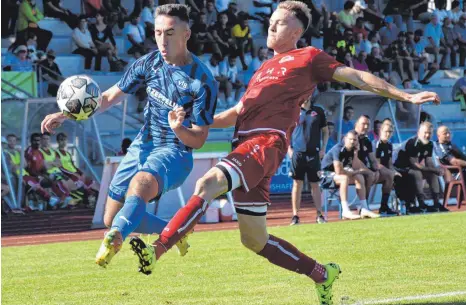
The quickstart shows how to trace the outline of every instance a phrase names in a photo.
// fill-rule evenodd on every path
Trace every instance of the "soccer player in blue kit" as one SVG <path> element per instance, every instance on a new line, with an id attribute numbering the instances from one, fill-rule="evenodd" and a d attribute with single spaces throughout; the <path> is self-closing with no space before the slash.
<path id="1" fill-rule="evenodd" d="M 155 36 L 159 50 L 150 53 L 138 59 L 124 75 L 120 81 L 102 94 L 101 112 L 124 100 L 126 94 L 134 93 L 140 85 L 145 84 L 149 100 L 144 112 L 144 125 L 130 147 L 127 154 L 120 164 L 112 180 L 105 209 L 104 222 L 110 229 L 106 234 L 96 257 L 96 263 L 104 268 L 120 249 L 125 238 L 132 232 L 149 234 L 162 232 L 167 222 L 146 211 L 146 204 L 154 198 L 159 198 L 164 193 L 181 185 L 189 174 L 193 166 L 192 148 L 201 148 L 206 140 L 209 128 L 213 121 L 217 98 L 218 85 L 207 67 L 195 56 L 187 50 L 187 42 L 191 33 L 189 26 L 189 9 L 186 5 L 168 4 L 157 7 L 155 15 Z M 66 117 L 60 112 L 46 116 L 42 123 L 42 131 L 51 131 L 61 125 Z M 181 240 L 177 245 L 181 255 L 187 254 L 187 240 Z"/>

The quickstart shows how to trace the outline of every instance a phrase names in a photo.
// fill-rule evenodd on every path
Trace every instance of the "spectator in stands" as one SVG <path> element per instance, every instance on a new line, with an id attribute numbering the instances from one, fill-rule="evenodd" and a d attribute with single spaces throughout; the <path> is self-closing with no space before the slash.
<path id="1" fill-rule="evenodd" d="M 445 69 L 446 58 L 451 52 L 450 48 L 447 47 L 444 38 L 443 32 L 441 26 L 438 21 L 437 15 L 432 14 L 430 23 L 426 25 L 425 30 L 425 35 L 431 44 L 425 48 L 427 52 L 435 56 L 435 62 L 439 64 L 440 54 L 443 55 L 439 65 L 440 65 L 440 69 Z"/>
<path id="2" fill-rule="evenodd" d="M 26 42 L 26 46 L 28 49 L 28 57 L 33 63 L 37 63 L 41 58 L 38 58 L 42 56 L 43 52 L 41 51 L 37 51 L 37 37 L 34 33 L 30 32 L 32 33 L 28 33 L 28 38 Z"/>
<path id="3" fill-rule="evenodd" d="M 263 25 L 264 32 L 267 32 L 267 30 L 269 26 L 269 20 L 272 14 L 273 10 L 272 6 L 274 1 L 270 0 L 253 0 L 252 2 L 252 6 L 250 10 L 251 13 L 250 18 L 253 19 L 260 21 Z"/>
<path id="4" fill-rule="evenodd" d="M 343 27 L 339 21 L 338 22 L 338 18 L 336 14 L 331 14 L 330 17 L 330 26 L 327 25 L 329 24 L 324 23 L 323 28 L 323 48 L 326 50 L 331 47 L 336 47 L 337 43 L 337 42 L 341 40 L 343 35 L 342 36 Z"/>
<path id="5" fill-rule="evenodd" d="M 378 47 L 379 49 L 381 48 L 379 43 L 380 39 L 379 33 L 376 31 L 371 31 L 368 35 L 367 40 L 364 40 L 363 46 L 363 50 L 368 54 L 371 54 L 373 46 L 374 47 Z"/>
<path id="6" fill-rule="evenodd" d="M 225 102 L 225 108 L 228 108 L 228 97 L 231 96 L 231 86 L 228 84 L 229 82 L 226 76 L 221 74 L 220 71 L 219 63 L 222 59 L 220 54 L 214 53 L 211 57 L 209 61 L 210 62 L 205 62 L 205 64 L 209 69 L 213 76 L 217 81 L 219 84 L 219 92 L 223 92 L 225 94 L 225 98 L 227 99 Z M 219 106 L 221 103 L 219 98 L 219 100 Z"/>
<path id="7" fill-rule="evenodd" d="M 128 150 L 131 145 L 132 142 L 130 138 L 124 138 L 122 141 L 121 145 L 121 149 L 117 154 L 117 156 L 125 156 L 127 154 Z"/>
<path id="8" fill-rule="evenodd" d="M 341 131 L 342 135 L 349 133 L 347 132 L 354 129 L 354 121 L 352 121 L 352 120 L 354 116 L 354 108 L 351 106 L 346 106 L 344 109 L 343 120 L 341 123 Z"/>
<path id="9" fill-rule="evenodd" d="M 328 152 L 332 147 L 336 145 L 336 140 L 337 136 L 335 132 L 335 125 L 333 122 L 329 122 L 327 123 L 329 136 L 325 152 Z"/>
<path id="10" fill-rule="evenodd" d="M 72 53 L 82 55 L 85 59 L 85 70 L 90 70 L 91 68 L 92 60 L 95 56 L 95 70 L 98 71 L 100 70 L 101 60 L 101 56 L 92 39 L 92 37 L 87 27 L 87 20 L 83 15 L 80 19 L 79 27 L 75 28 L 72 34 L 72 38 L 77 47 Z"/>
<path id="11" fill-rule="evenodd" d="M 139 15 L 131 15 L 130 19 L 130 23 L 127 24 L 123 32 L 124 33 L 126 49 L 128 54 L 132 54 L 138 51 L 141 55 L 145 55 L 147 53 L 147 49 L 145 48 L 144 43 L 146 37 L 144 28 L 140 24 L 140 19 Z"/>
<path id="12" fill-rule="evenodd" d="M 311 20 L 312 28 L 316 29 L 320 37 L 320 31 L 322 30 L 323 26 L 324 23 L 328 22 L 329 14 L 328 10 L 323 0 L 312 0 L 308 2 L 307 3 L 311 10 Z"/>
<path id="13" fill-rule="evenodd" d="M 235 42 L 236 47 L 238 51 L 238 54 L 240 58 L 243 69 L 247 71 L 248 67 L 245 60 L 245 53 L 250 52 L 253 58 L 255 57 L 254 46 L 252 38 L 248 24 L 247 15 L 246 13 L 238 14 L 238 23 L 233 26 L 232 31 L 232 36 Z"/>
<path id="14" fill-rule="evenodd" d="M 386 59 L 382 57 L 380 50 L 378 47 L 373 47 L 371 52 L 368 56 L 366 61 L 368 65 L 369 71 L 370 71 L 374 74 L 379 76 L 381 78 L 386 79 L 385 74 L 384 74 L 386 70 L 387 65 L 389 65 L 389 61 Z"/>
<path id="15" fill-rule="evenodd" d="M 253 59 L 252 64 L 253 72 L 255 73 L 264 62 L 269 59 L 268 56 L 267 48 L 261 46 L 258 51 L 258 56 Z"/>
<path id="16" fill-rule="evenodd" d="M 220 13 L 218 16 L 218 20 L 216 24 L 210 28 L 210 31 L 221 52 L 223 58 L 231 54 L 235 53 L 236 47 L 235 43 L 232 37 L 231 28 L 227 27 L 228 19 L 227 15 L 224 13 Z"/>
<path id="17" fill-rule="evenodd" d="M 435 153 L 438 158 L 440 163 L 444 165 L 461 167 L 465 176 L 466 174 L 466 156 L 460 149 L 460 148 L 451 141 L 452 136 L 451 132 L 447 126 L 439 126 L 437 130 L 437 134 L 438 140 L 434 144 L 434 149 Z M 452 175 L 457 173 L 453 170 L 444 170 L 444 177 L 446 185 L 444 189 L 446 190 L 449 184 L 453 179 Z M 447 200 L 448 198 L 443 199 Z"/>
<path id="18" fill-rule="evenodd" d="M 112 27 L 116 24 L 117 24 L 120 29 L 124 28 L 125 21 L 128 20 L 128 13 L 125 7 L 121 4 L 121 0 L 102 0 L 102 5 L 107 14 L 108 22 Z"/>
<path id="19" fill-rule="evenodd" d="M 18 17 L 20 1 L 16 0 L 4 0 L 2 2 L 1 35 L 2 38 L 6 38 L 11 35 L 15 34 L 16 25 Z"/>
<path id="20" fill-rule="evenodd" d="M 229 107 L 234 105 L 238 101 L 240 97 L 241 90 L 244 86 L 243 82 L 239 79 L 237 65 L 237 57 L 234 55 L 229 55 L 228 59 L 228 63 L 226 64 L 224 69 L 221 74 L 226 77 L 227 81 L 225 91 L 227 106 Z M 232 95 L 234 90 L 234 96 Z"/>
<path id="21" fill-rule="evenodd" d="M 154 20 L 155 22 L 154 13 L 155 9 L 154 0 L 144 0 L 143 5 L 143 9 L 141 13 L 140 18 L 141 24 L 145 30 L 145 33 L 146 37 L 150 37 L 150 38 L 154 37 Z"/>
<path id="22" fill-rule="evenodd" d="M 423 85 L 429 84 L 429 79 L 437 72 L 439 68 L 438 64 L 434 62 L 429 66 L 429 57 L 425 49 L 428 44 L 427 40 L 423 36 L 423 32 L 420 28 L 413 33 L 408 31 L 407 45 L 410 55 L 413 59 L 415 68 L 418 70 L 418 75 L 419 83 Z M 426 70 L 428 70 L 427 75 L 424 75 Z"/>
<path id="23" fill-rule="evenodd" d="M 392 182 L 392 186 L 389 191 L 387 186 L 387 188 L 382 196 L 381 206 L 379 210 L 379 214 L 389 216 L 398 214 L 388 207 L 388 200 L 393 184 L 395 177 L 401 177 L 401 174 L 396 171 L 393 167 L 392 160 L 393 146 L 390 140 L 393 134 L 393 127 L 391 123 L 392 122 L 383 124 L 377 120 L 373 123 L 379 122 L 382 126 L 378 128 L 379 132 L 380 138 L 378 137 L 372 141 L 372 144 L 375 157 L 379 165 L 379 172 L 384 175 L 388 177 Z"/>
<path id="24" fill-rule="evenodd" d="M 461 105 L 461 111 L 466 111 L 466 77 L 460 77 L 455 83 L 452 89 L 452 100 L 455 101 L 459 101 Z M 466 74 L 462 74 L 465 75 L 466 75 Z"/>
<path id="25" fill-rule="evenodd" d="M 207 0 L 206 2 L 206 6 L 204 10 L 204 11 L 206 14 L 206 22 L 208 26 L 212 26 L 216 24 L 218 18 L 217 13 L 217 9 L 216 11 L 215 5 L 213 0 Z"/>
<path id="26" fill-rule="evenodd" d="M 344 4 L 344 9 L 338 13 L 338 19 L 345 29 L 352 29 L 356 23 L 356 19 L 354 16 L 352 11 L 355 4 L 353 1 L 346 1 Z"/>
<path id="27" fill-rule="evenodd" d="M 358 34 L 354 34 L 354 40 L 355 52 L 355 56 L 360 54 L 361 51 L 364 51 L 365 45 L 366 44 L 365 41 L 364 37 L 362 33 L 356 33 Z"/>
<path id="28" fill-rule="evenodd" d="M 44 68 L 41 73 L 42 77 L 44 81 L 48 82 L 48 86 L 47 93 L 54 97 L 57 95 L 58 89 L 61 82 L 61 78 L 62 74 L 55 60 L 55 52 L 52 50 L 48 50 L 46 59 L 39 62 L 39 65 Z"/>
<path id="29" fill-rule="evenodd" d="M 452 1 L 451 6 L 451 10 L 447 11 L 447 15 L 450 19 L 453 24 L 456 25 L 459 21 L 460 18 L 463 13 L 462 13 L 459 1 L 455 0 L 456 1 Z"/>
<path id="30" fill-rule="evenodd" d="M 74 14 L 69 10 L 62 7 L 62 0 L 43 0 L 44 11 L 44 15 L 48 17 L 57 18 L 62 21 L 66 23 L 71 29 L 73 29 L 78 26 L 79 22 L 78 16 Z"/>
<path id="31" fill-rule="evenodd" d="M 356 22 L 352 30 L 355 36 L 356 35 L 360 33 L 363 35 L 363 36 L 361 40 L 366 39 L 368 36 L 368 32 L 365 27 L 365 22 L 364 18 L 360 17 L 358 18 L 357 18 Z"/>
<path id="32" fill-rule="evenodd" d="M 383 49 L 387 48 L 390 44 L 392 44 L 398 37 L 400 30 L 393 22 L 393 18 L 389 16 L 385 18 L 385 26 L 380 29 L 379 33 L 380 37 L 380 41 L 382 48 Z"/>
<path id="33" fill-rule="evenodd" d="M 85 12 L 85 15 L 88 17 L 95 17 L 98 11 L 99 12 L 103 10 L 101 0 L 82 0 Z"/>
<path id="34" fill-rule="evenodd" d="M 42 12 L 37 8 L 35 0 L 23 0 L 19 8 L 18 22 L 17 27 L 17 38 L 21 43 L 26 41 L 28 33 L 34 33 L 37 37 L 38 49 L 45 52 L 51 40 L 53 35 L 50 31 L 39 28 L 38 22 L 44 18 Z"/>
<path id="35" fill-rule="evenodd" d="M 238 18 L 237 13 L 238 15 L 238 9 L 237 4 L 235 0 L 231 0 L 228 5 L 228 6 L 227 10 L 221 12 L 226 14 L 228 18 L 228 20 L 227 24 L 228 28 L 231 28 L 237 24 L 238 24 Z"/>
<path id="36" fill-rule="evenodd" d="M 8 134 L 6 138 L 7 142 L 7 146 L 4 148 L 7 164 L 10 171 L 10 175 L 12 184 L 14 189 L 16 189 L 19 182 L 20 173 L 21 167 L 21 156 L 20 152 L 16 147 L 17 143 L 17 139 L 16 135 L 12 134 Z"/>
<path id="37" fill-rule="evenodd" d="M 454 30 L 458 37 L 457 39 L 460 49 L 464 50 L 466 47 L 466 14 L 462 14 L 464 15 L 461 15 L 457 24 L 455 25 Z M 464 67 L 466 67 L 466 56 L 465 52 L 460 52 L 460 57 L 459 66 Z"/>
<path id="38" fill-rule="evenodd" d="M 200 12 L 204 11 L 205 7 L 205 1 L 203 0 L 185 0 L 185 4 L 191 8 L 191 13 L 190 17 L 192 18 L 196 18 Z"/>
<path id="39" fill-rule="evenodd" d="M 28 51 L 27 47 L 24 45 L 19 45 L 14 51 L 14 56 L 10 57 L 3 62 L 2 64 L 4 65 L 3 70 L 6 71 L 31 72 L 33 71 L 33 64 L 31 60 L 27 57 Z"/>
<path id="40" fill-rule="evenodd" d="M 364 177 L 358 172 L 360 171 L 353 168 L 354 159 L 357 152 L 358 139 L 355 131 L 353 130 L 346 133 L 342 141 L 331 148 L 328 153 L 324 156 L 321 166 L 322 170 L 321 177 L 322 177 L 321 184 L 322 189 L 335 188 L 339 187 L 342 210 L 342 219 L 358 219 L 362 217 L 360 215 L 354 214 L 350 211 L 348 201 L 348 186 L 353 183 L 356 187 L 356 191 L 360 201 L 366 201 L 366 194 Z"/>
<path id="41" fill-rule="evenodd" d="M 405 67 L 409 80 L 415 80 L 414 71 L 414 62 L 409 53 L 408 48 L 406 41 L 406 32 L 401 31 L 398 35 L 398 39 L 393 42 L 387 49 L 385 53 L 386 57 L 394 61 L 396 64 L 397 71 L 401 79 L 404 79 L 404 75 Z"/>
<path id="42" fill-rule="evenodd" d="M 343 39 L 339 40 L 336 45 L 338 53 L 337 58 L 338 61 L 344 63 L 346 54 L 348 53 L 352 56 L 356 54 L 356 49 L 354 43 L 354 39 L 352 29 L 345 29 Z"/>
<path id="43" fill-rule="evenodd" d="M 446 47 L 450 50 L 450 58 L 451 68 L 453 68 L 457 67 L 457 62 L 456 57 L 457 53 L 463 54 L 459 56 L 465 58 L 466 46 L 460 46 L 458 42 L 458 35 L 453 29 L 451 21 L 447 16 L 444 20 L 444 21 L 442 29 L 445 40 Z"/>
<path id="44" fill-rule="evenodd" d="M 118 51 L 114 37 L 112 27 L 104 23 L 104 17 L 101 12 L 98 12 L 96 16 L 96 23 L 89 26 L 89 31 L 91 35 L 93 43 L 97 49 L 100 57 L 103 56 L 107 57 L 111 70 L 111 71 L 115 71 L 115 62 L 119 60 L 117 56 Z M 96 56 L 96 65 L 99 60 L 98 60 Z M 100 66 L 99 69 L 95 68 L 100 71 Z"/>
<path id="45" fill-rule="evenodd" d="M 398 197 L 406 201 L 406 209 L 408 213 L 443 211 L 449 211 L 441 205 L 439 201 L 439 194 L 440 190 L 439 186 L 438 177 L 444 175 L 444 170 L 440 167 L 435 166 L 432 159 L 433 148 L 433 144 L 431 140 L 433 129 L 431 122 L 423 122 L 419 127 L 417 135 L 403 142 L 394 155 L 394 167 L 402 176 L 399 183 L 397 182 L 395 187 Z M 431 189 L 434 206 L 427 206 L 425 203 L 424 185 L 423 180 L 426 179 L 430 189 Z M 419 209 L 412 205 L 417 198 L 419 205 Z"/>
<path id="46" fill-rule="evenodd" d="M 196 19 L 191 27 L 191 34 L 190 38 L 188 42 L 188 47 L 190 51 L 199 56 L 205 53 L 214 53 L 221 54 L 220 48 L 210 32 L 208 30 L 208 26 L 206 22 L 206 16 L 205 12 L 201 11 L 196 17 Z"/>
<path id="47" fill-rule="evenodd" d="M 373 25 L 373 30 L 379 30 L 383 25 L 384 20 L 382 14 L 379 10 L 374 0 L 368 0 L 366 8 L 363 10 L 364 14 L 364 20 L 365 20 Z"/>
<path id="48" fill-rule="evenodd" d="M 368 136 L 369 140 L 373 141 L 375 140 L 379 140 L 380 129 L 382 124 L 382 122 L 378 120 L 374 120 L 373 125 L 373 130 L 368 133 Z"/>

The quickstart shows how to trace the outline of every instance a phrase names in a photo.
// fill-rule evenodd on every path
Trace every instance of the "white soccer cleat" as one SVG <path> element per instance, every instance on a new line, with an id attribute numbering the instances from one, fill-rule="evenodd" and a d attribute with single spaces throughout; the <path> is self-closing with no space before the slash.
<path id="1" fill-rule="evenodd" d="M 360 211 L 360 217 L 363 218 L 379 218 L 380 216 L 380 215 L 369 210 L 365 208 L 362 208 Z"/>
<path id="2" fill-rule="evenodd" d="M 353 220 L 362 218 L 360 217 L 362 216 L 355 214 L 354 214 L 350 211 L 343 211 L 342 214 L 342 219 Z"/>

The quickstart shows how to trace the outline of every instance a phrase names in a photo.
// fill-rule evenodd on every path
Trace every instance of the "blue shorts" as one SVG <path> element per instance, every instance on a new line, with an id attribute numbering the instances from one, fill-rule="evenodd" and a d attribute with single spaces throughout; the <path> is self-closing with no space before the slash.
<path id="1" fill-rule="evenodd" d="M 138 135 L 131 145 L 127 153 L 120 164 L 111 182 L 109 189 L 109 197 L 124 204 L 126 192 L 133 177 L 140 171 L 151 173 L 157 180 L 159 187 L 159 191 L 156 198 L 160 197 L 164 193 L 170 190 L 175 189 L 183 183 L 193 168 L 193 160 L 192 153 L 175 147 L 157 147 L 151 142 L 143 142 Z"/>

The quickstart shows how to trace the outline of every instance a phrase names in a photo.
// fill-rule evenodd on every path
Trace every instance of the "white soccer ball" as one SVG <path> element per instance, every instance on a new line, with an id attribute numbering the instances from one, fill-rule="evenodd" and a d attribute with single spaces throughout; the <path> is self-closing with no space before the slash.
<path id="1" fill-rule="evenodd" d="M 98 109 L 100 107 L 102 98 L 101 91 L 97 83 L 89 77 L 84 75 L 79 75 L 75 76 L 72 76 L 64 80 L 60 86 L 57 95 L 57 102 L 58 106 L 64 115 L 73 120 L 79 121 L 89 119 Z"/>

